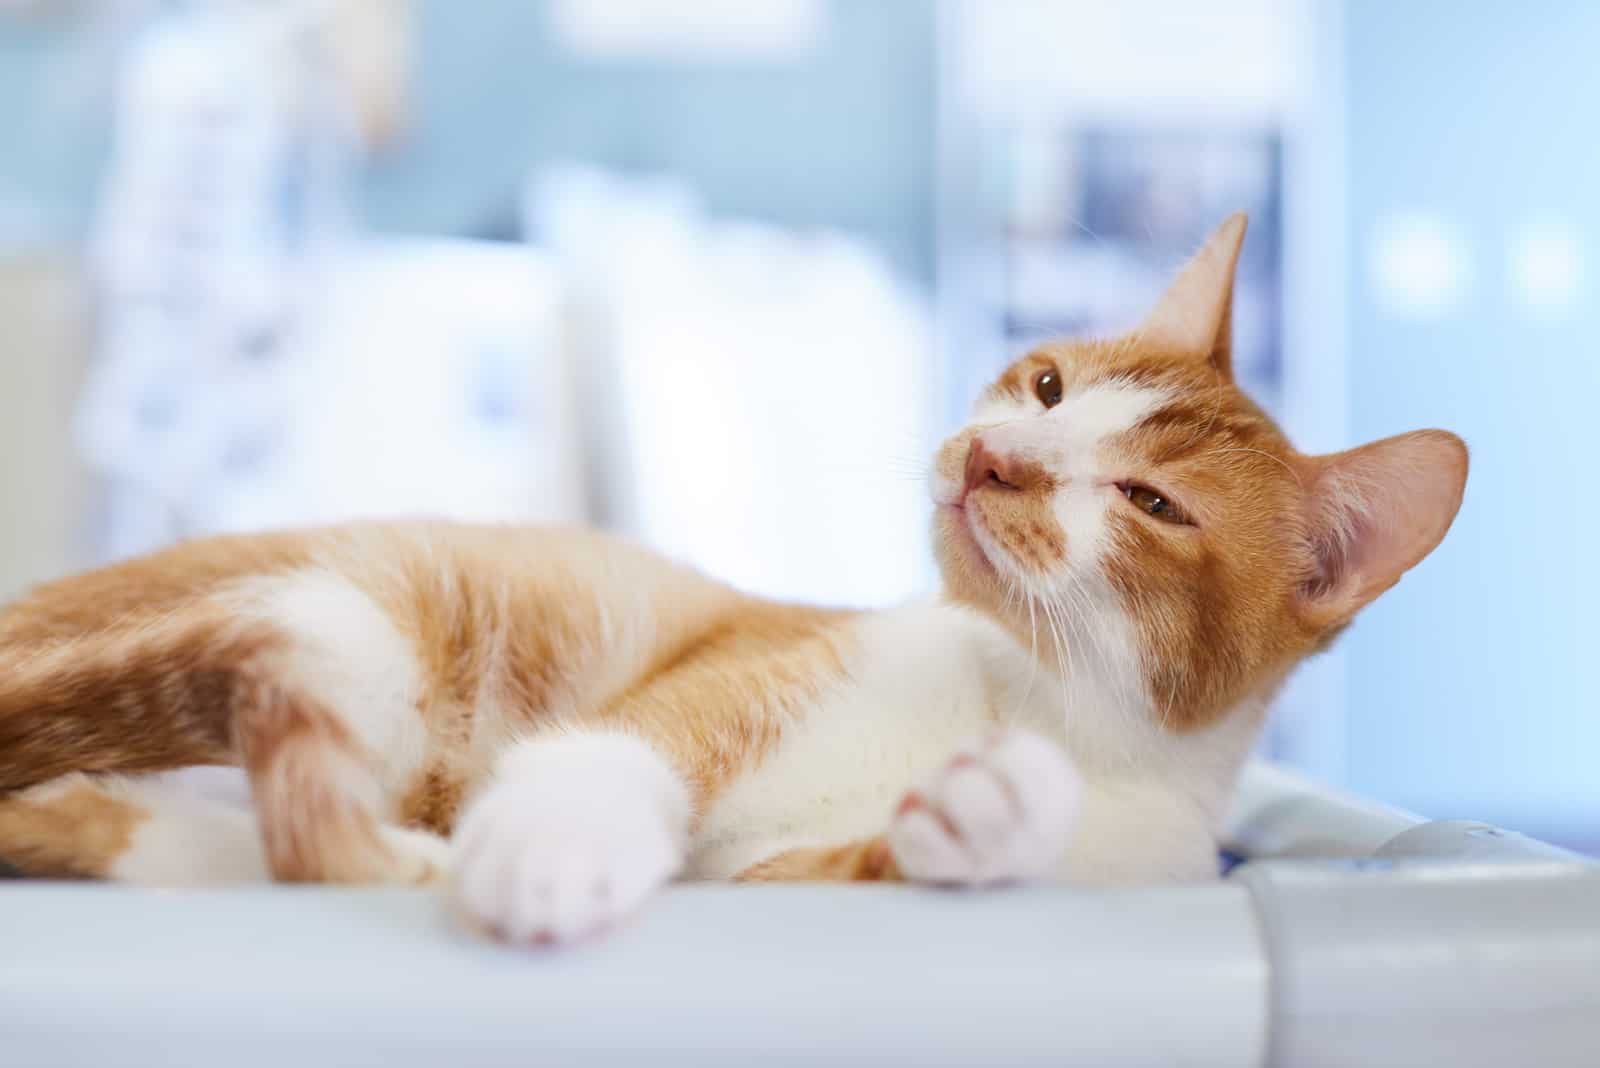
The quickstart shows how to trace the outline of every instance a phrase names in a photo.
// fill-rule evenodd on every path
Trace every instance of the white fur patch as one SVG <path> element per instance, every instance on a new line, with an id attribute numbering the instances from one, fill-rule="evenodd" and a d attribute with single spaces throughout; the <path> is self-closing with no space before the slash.
<path id="1" fill-rule="evenodd" d="M 203 799 L 220 802 L 242 809 L 249 809 L 253 803 L 248 776 L 243 768 L 230 766 L 192 766 L 150 776 L 154 780 L 160 780 L 184 792 Z"/>
<path id="2" fill-rule="evenodd" d="M 421 671 L 413 648 L 380 606 L 369 596 L 333 571 L 309 570 L 286 576 L 255 580 L 237 588 L 234 595 L 245 599 L 240 611 L 280 627 L 298 639 L 283 670 L 334 711 L 381 762 L 386 786 L 394 787 L 407 781 L 423 760 L 427 738 L 417 707 Z"/>
<path id="3" fill-rule="evenodd" d="M 1098 572 L 1067 570 L 1034 590 L 1039 627 L 1046 629 L 1042 655 L 1053 656 L 1068 696 L 1063 726 L 1071 749 L 1087 767 L 1121 774 L 1138 761 L 1153 729 L 1141 647 L 1136 630 L 1116 593 Z"/>
<path id="4" fill-rule="evenodd" d="M 1065 449 L 1074 454 L 1095 449 L 1107 438 L 1130 429 L 1170 398 L 1167 391 L 1118 380 L 1111 380 L 1090 385 L 1067 395 L 1048 414 L 1049 419 L 1065 424 Z"/>
<path id="5" fill-rule="evenodd" d="M 1066 535 L 1067 565 L 1080 574 L 1097 567 L 1110 547 L 1109 509 L 1120 506 L 1115 486 L 1107 485 L 1127 473 L 1109 468 L 1100 459 L 1105 441 L 1132 428 L 1169 399 L 1164 391 L 1117 382 L 1096 385 L 1065 398 L 1056 410 L 1066 427 L 1059 455 L 1054 459 L 1061 485 L 1052 503 L 1053 513 Z"/>
<path id="6" fill-rule="evenodd" d="M 1186 790 L 1203 778 L 1208 789 L 1215 790 L 1219 783 L 1232 783 L 1232 777 L 1217 777 L 1211 768 L 1206 776 L 1191 773 L 1183 778 L 1169 780 L 1154 772 L 1142 776 L 1107 779 L 1090 783 L 1084 792 L 1068 850 L 1057 871 L 1061 880 L 1075 883 L 1108 885 L 1207 880 L 1217 877 L 1219 861 L 1213 834 L 1215 814 Z"/>
<path id="7" fill-rule="evenodd" d="M 1065 395 L 1053 409 L 1037 410 L 1012 405 L 1003 410 L 989 410 L 987 419 L 973 420 L 976 425 L 988 424 L 982 431 L 983 440 L 1001 451 L 1010 452 L 1044 463 L 1061 479 L 1079 479 L 1100 474 L 1097 453 L 1104 440 L 1132 428 L 1170 398 L 1167 391 L 1115 379 L 1086 386 Z"/>
<path id="8" fill-rule="evenodd" d="M 456 903 L 472 922 L 507 941 L 569 941 L 595 934 L 629 914 L 681 868 L 691 809 L 685 785 L 663 758 L 641 740 L 622 734 L 577 732 L 523 743 L 507 753 L 491 786 L 470 805 L 456 833 L 453 887 Z"/>
<path id="9" fill-rule="evenodd" d="M 113 864 L 107 876 L 112 880 L 147 885 L 194 886 L 265 882 L 270 879 L 264 851 L 253 812 L 234 804 L 201 796 L 168 774 L 107 780 L 105 788 L 146 810 L 148 816 L 136 827 L 129 847 Z"/>

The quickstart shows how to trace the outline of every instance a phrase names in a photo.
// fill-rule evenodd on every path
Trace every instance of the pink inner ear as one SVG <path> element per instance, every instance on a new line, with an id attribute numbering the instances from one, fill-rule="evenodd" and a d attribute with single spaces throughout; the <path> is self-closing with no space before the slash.
<path id="1" fill-rule="evenodd" d="M 1319 463 L 1311 524 L 1315 570 L 1305 589 L 1305 599 L 1318 609 L 1342 621 L 1387 589 L 1439 544 L 1459 509 L 1467 471 L 1467 452 L 1459 438 L 1442 431 L 1417 431 L 1323 458 Z"/>

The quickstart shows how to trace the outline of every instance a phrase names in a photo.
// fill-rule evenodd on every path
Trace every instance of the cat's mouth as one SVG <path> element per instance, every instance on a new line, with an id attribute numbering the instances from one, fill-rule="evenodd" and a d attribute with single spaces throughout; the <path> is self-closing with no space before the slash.
<path id="1" fill-rule="evenodd" d="M 961 503 L 949 502 L 940 505 L 939 511 L 948 542 L 958 555 L 983 574 L 998 575 L 995 563 L 979 532 L 982 519 Z"/>
<path id="2" fill-rule="evenodd" d="M 1064 564 L 1064 533 L 1044 502 L 1035 495 L 1011 492 L 968 495 L 963 501 L 946 505 L 940 510 L 953 555 L 963 561 L 975 574 L 991 579 L 1005 578 L 1005 586 L 1042 578 Z"/>

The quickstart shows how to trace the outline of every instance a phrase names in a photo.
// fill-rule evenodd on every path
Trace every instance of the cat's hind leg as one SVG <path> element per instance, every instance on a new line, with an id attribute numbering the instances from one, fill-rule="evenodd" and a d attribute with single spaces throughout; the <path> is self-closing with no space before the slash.
<path id="1" fill-rule="evenodd" d="M 414 650 L 385 611 L 366 593 L 334 573 L 309 571 L 267 580 L 243 594 L 240 611 L 281 633 L 283 638 L 235 669 L 233 728 L 238 758 L 248 775 L 270 872 L 279 881 L 354 883 L 426 883 L 445 875 L 449 850 L 443 838 L 386 826 L 396 794 L 424 760 L 428 742 L 420 708 L 422 681 Z"/>

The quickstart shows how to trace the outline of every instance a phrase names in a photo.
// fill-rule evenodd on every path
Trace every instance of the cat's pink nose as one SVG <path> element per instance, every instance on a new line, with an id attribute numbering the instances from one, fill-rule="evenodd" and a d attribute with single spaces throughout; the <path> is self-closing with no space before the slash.
<path id="1" fill-rule="evenodd" d="M 971 443 L 965 467 L 962 501 L 976 488 L 991 484 L 1001 489 L 1022 490 L 1029 488 L 1035 480 L 1036 465 L 1020 461 L 1005 452 L 993 449 L 981 436 L 976 436 Z"/>

